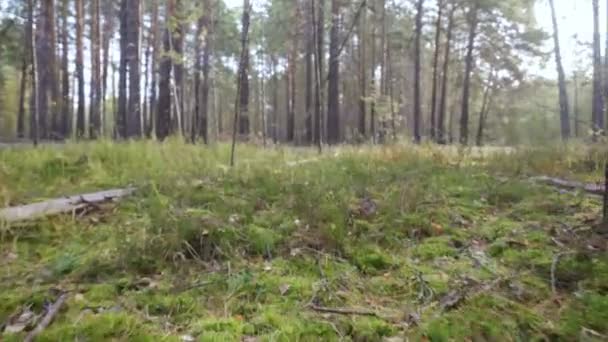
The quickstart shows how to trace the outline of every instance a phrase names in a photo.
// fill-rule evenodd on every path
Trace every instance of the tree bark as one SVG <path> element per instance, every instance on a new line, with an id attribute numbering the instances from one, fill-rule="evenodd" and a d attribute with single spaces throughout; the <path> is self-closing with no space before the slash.
<path id="1" fill-rule="evenodd" d="M 316 86 L 315 97 L 315 142 L 317 145 L 319 153 L 322 151 L 323 133 L 322 127 L 323 107 L 323 101 L 322 78 L 324 74 L 324 37 L 325 33 L 324 20 L 324 16 L 325 0 L 318 0 L 318 14 L 315 5 L 315 0 L 311 0 L 313 10 L 312 13 L 313 21 L 315 28 L 316 51 L 315 60 L 316 64 L 315 81 Z"/>
<path id="2" fill-rule="evenodd" d="M 483 143 L 483 137 L 486 119 L 489 108 L 490 107 L 494 80 L 495 76 L 493 71 L 491 71 L 491 74 L 487 84 L 486 84 L 482 100 L 482 104 L 479 115 L 478 128 L 476 139 L 476 146 L 481 147 Z"/>
<path id="3" fill-rule="evenodd" d="M 91 53 L 91 70 L 90 93 L 90 103 L 89 101 L 90 114 L 89 118 L 90 124 L 89 135 L 91 139 L 95 139 L 100 135 L 101 131 L 101 73 L 100 64 L 101 60 L 100 51 L 100 11 L 99 0 L 91 0 L 90 4 L 91 16 L 90 25 Z"/>
<path id="4" fill-rule="evenodd" d="M 441 91 L 439 107 L 437 118 L 437 142 L 441 144 L 446 144 L 445 121 L 447 103 L 448 81 L 452 34 L 453 34 L 454 18 L 455 6 L 453 3 L 449 11 L 448 26 L 446 34 L 446 38 L 444 56 L 442 71 Z"/>
<path id="5" fill-rule="evenodd" d="M 297 84 L 296 80 L 297 70 L 298 40 L 299 17 L 300 15 L 298 5 L 294 5 L 293 21 L 294 25 L 291 34 L 291 50 L 288 59 L 288 86 L 289 94 L 288 99 L 287 136 L 287 141 L 293 143 L 295 138 L 295 123 L 296 101 L 296 97 L 297 93 L 296 88 Z"/>
<path id="6" fill-rule="evenodd" d="M 83 0 L 76 0 L 76 72 L 78 83 L 77 118 L 77 138 L 82 139 L 85 135 L 85 86 L 84 71 L 83 42 L 84 20 L 84 13 Z"/>
<path id="7" fill-rule="evenodd" d="M 211 17 L 211 8 L 209 0 L 204 0 L 202 5 L 203 7 L 203 14 L 199 19 L 197 25 L 197 37 L 195 69 L 195 109 L 194 122 L 192 130 L 192 141 L 195 142 L 197 136 L 201 136 L 206 145 L 208 142 L 208 109 L 209 87 L 210 55 L 211 57 Z M 203 78 L 201 83 L 201 73 Z"/>
<path id="8" fill-rule="evenodd" d="M 148 128 L 146 126 L 146 138 L 151 138 L 153 130 L 155 126 L 157 114 L 157 70 L 161 38 L 159 20 L 159 0 L 153 0 L 152 4 L 151 23 L 152 44 L 151 81 L 149 104 L 149 113 L 150 115 Z"/>
<path id="9" fill-rule="evenodd" d="M 68 24 L 69 20 L 68 18 L 69 14 L 69 0 L 63 0 L 62 5 L 62 81 L 62 95 L 61 108 L 63 117 L 62 121 L 63 125 L 62 130 L 62 134 L 65 138 L 71 136 L 72 118 L 72 100 L 70 96 L 70 83 L 69 60 L 69 46 L 68 42 L 69 34 Z"/>
<path id="10" fill-rule="evenodd" d="M 579 91 L 578 72 L 575 71 L 573 76 L 574 88 L 574 102 L 573 106 L 574 122 L 574 134 L 575 138 L 579 138 L 580 126 L 580 121 L 579 112 L 580 114 L 579 105 Z"/>
<path id="11" fill-rule="evenodd" d="M 367 14 L 363 13 L 359 19 L 358 42 L 359 64 L 359 102 L 358 131 L 362 138 L 366 138 L 367 121 L 366 112 L 367 82 L 367 76 L 366 49 Z"/>
<path id="12" fill-rule="evenodd" d="M 551 13 L 553 29 L 554 51 L 555 58 L 558 77 L 559 98 L 561 130 L 561 135 L 563 140 L 567 140 L 570 135 L 570 127 L 569 108 L 567 90 L 565 73 L 563 68 L 559 40 L 558 27 L 555 10 L 554 0 L 548 0 L 551 8 Z"/>
<path id="13" fill-rule="evenodd" d="M 417 5 L 417 9 L 415 29 L 415 41 L 414 72 L 414 142 L 418 145 L 421 141 L 421 121 L 422 117 L 421 98 L 421 56 L 422 52 L 421 45 L 421 40 L 423 24 L 422 21 L 424 0 L 418 0 Z"/>
<path id="14" fill-rule="evenodd" d="M 467 20 L 469 27 L 467 50 L 465 61 L 465 71 L 463 85 L 463 89 L 462 108 L 460 122 L 460 143 L 464 145 L 468 145 L 468 139 L 469 111 L 470 85 L 471 76 L 474 66 L 474 54 L 475 42 L 477 34 L 478 20 L 478 5 L 476 2 L 467 14 Z"/>
<path id="15" fill-rule="evenodd" d="M 314 143 L 313 120 L 313 76 L 314 70 L 313 59 L 315 47 L 314 34 L 315 26 L 314 28 L 314 23 L 310 15 L 308 14 L 306 34 L 306 51 L 305 55 L 306 67 L 306 82 L 305 105 L 306 114 L 305 125 L 305 130 L 306 142 L 310 144 Z M 314 7 L 309 5 L 307 10 L 311 12 L 314 11 Z"/>
<path id="16" fill-rule="evenodd" d="M 594 137 L 595 139 L 599 134 L 603 134 L 604 126 L 604 107 L 602 75 L 601 48 L 600 44 L 599 19 L 599 0 L 593 0 L 593 22 L 594 26 L 593 47 L 593 85 L 592 118 Z"/>
<path id="17" fill-rule="evenodd" d="M 340 101 L 339 96 L 340 66 L 339 54 L 340 44 L 339 40 L 340 32 L 340 5 L 339 0 L 331 0 L 331 20 L 330 39 L 329 58 L 328 85 L 328 101 L 327 126 L 328 144 L 337 144 L 340 140 Z"/>
<path id="18" fill-rule="evenodd" d="M 127 138 L 140 138 L 142 134 L 141 107 L 140 79 L 141 75 L 140 66 L 140 35 L 141 17 L 140 0 L 128 0 L 127 39 L 126 55 L 128 60 L 129 86 L 127 126 Z"/>
<path id="19" fill-rule="evenodd" d="M 102 75 L 101 102 L 102 106 L 101 115 L 101 124 L 102 130 L 105 129 L 105 125 L 108 114 L 106 102 L 108 85 L 109 66 L 111 62 L 110 55 L 110 45 L 111 39 L 114 33 L 115 18 L 116 14 L 115 12 L 114 1 L 103 1 L 103 18 L 104 16 L 102 39 L 103 58 Z"/>
<path id="20" fill-rule="evenodd" d="M 436 137 L 437 133 L 437 98 L 439 71 L 439 64 L 440 44 L 442 24 L 442 19 L 444 4 L 444 0 L 438 0 L 437 3 L 438 12 L 435 27 L 435 47 L 433 59 L 433 67 L 432 88 L 431 103 L 430 112 L 431 110 L 430 135 L 432 140 L 437 141 Z"/>
<path id="21" fill-rule="evenodd" d="M 162 141 L 168 137 L 170 133 L 171 127 L 171 85 L 170 87 L 172 64 L 170 53 L 171 53 L 171 37 L 172 33 L 170 25 L 170 21 L 175 13 L 175 0 L 168 0 L 166 7 L 166 24 L 163 41 L 163 45 L 164 53 L 161 60 L 159 75 L 159 90 L 156 121 L 156 135 L 159 140 Z"/>
<path id="22" fill-rule="evenodd" d="M 30 45 L 29 40 L 31 36 L 28 25 L 27 24 L 24 33 L 24 37 L 23 41 L 25 42 L 26 46 L 24 49 L 24 55 L 22 60 L 21 73 L 20 85 L 19 98 L 19 108 L 17 120 L 17 138 L 25 138 L 25 103 L 27 84 L 27 77 L 28 67 L 30 63 L 29 60 L 30 60 L 29 55 L 30 55 L 29 48 Z"/>
<path id="23" fill-rule="evenodd" d="M 29 49 L 30 56 L 32 63 L 31 71 L 32 83 L 31 106 L 30 110 L 31 130 L 30 132 L 33 142 L 34 147 L 38 145 L 39 135 L 39 103 L 38 90 L 39 86 L 38 77 L 38 64 L 36 50 L 36 28 L 34 22 L 35 3 L 34 0 L 28 0 L 28 29 L 30 34 L 29 41 L 30 44 Z"/>

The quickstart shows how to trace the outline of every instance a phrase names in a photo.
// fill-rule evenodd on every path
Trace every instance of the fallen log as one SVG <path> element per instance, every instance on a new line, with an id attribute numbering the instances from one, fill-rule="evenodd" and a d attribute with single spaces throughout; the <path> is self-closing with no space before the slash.
<path id="1" fill-rule="evenodd" d="M 598 195 L 603 196 L 605 191 L 605 186 L 600 183 L 585 183 L 577 181 L 571 181 L 553 177 L 543 176 L 533 177 L 532 179 L 533 181 L 541 183 L 559 188 L 567 190 L 578 190 L 586 192 L 594 195 Z"/>
<path id="2" fill-rule="evenodd" d="M 127 188 L 123 189 L 115 189 L 92 193 L 48 200 L 42 202 L 0 209 L 0 222 L 13 223 L 32 220 L 55 215 L 69 213 L 82 209 L 88 206 L 100 204 L 105 202 L 114 201 L 133 194 L 136 188 Z"/>

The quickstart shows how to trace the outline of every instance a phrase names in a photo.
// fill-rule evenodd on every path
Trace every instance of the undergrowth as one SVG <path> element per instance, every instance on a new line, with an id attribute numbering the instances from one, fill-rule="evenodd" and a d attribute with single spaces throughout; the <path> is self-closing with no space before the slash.
<path id="1" fill-rule="evenodd" d="M 276 149 L 264 150 L 251 146 L 239 146 L 237 167 L 227 167 L 229 146 L 200 147 L 171 141 L 162 145 L 150 142 L 121 143 L 101 142 L 0 152 L 0 202 L 7 207 L 51 197 L 125 186 L 137 187 L 136 195 L 117 204 L 105 205 L 90 212 L 0 228 L 0 323 L 14 328 L 16 319 L 27 310 L 37 314 L 56 298 L 58 291 L 68 291 L 69 299 L 62 313 L 42 335 L 40 340 L 169 340 L 233 341 L 243 340 L 298 341 L 335 340 L 376 341 L 385 339 L 472 340 L 552 340 L 601 339 L 608 334 L 608 256 L 588 248 L 590 223 L 599 217 L 600 201 L 582 194 L 564 193 L 529 182 L 528 176 L 543 174 L 597 180 L 604 162 L 602 150 L 568 148 L 499 151 L 441 149 L 433 146 L 345 147 L 333 149 L 320 156 L 309 150 Z M 369 310 L 374 315 L 330 314 L 313 310 L 318 307 Z M 14 334 L 4 333 L 5 340 L 21 340 L 29 326 Z M 557 294 L 552 292 L 552 265 L 555 273 Z M 567 252 L 554 267 L 555 254 Z"/>

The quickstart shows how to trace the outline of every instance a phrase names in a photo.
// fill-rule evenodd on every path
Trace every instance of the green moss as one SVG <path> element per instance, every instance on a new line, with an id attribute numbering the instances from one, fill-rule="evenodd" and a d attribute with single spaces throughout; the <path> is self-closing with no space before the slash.
<path id="1" fill-rule="evenodd" d="M 608 333 L 608 327 L 605 322 L 608 322 L 608 296 L 595 293 L 587 293 L 579 300 L 575 300 L 565 312 L 562 316 L 560 324 L 560 331 L 567 339 L 577 339 L 583 327 L 594 330 L 600 333 L 604 334 Z"/>
<path id="2" fill-rule="evenodd" d="M 433 238 L 430 238 L 423 241 L 416 245 L 413 250 L 413 254 L 414 256 L 423 260 L 430 260 L 441 257 L 454 257 L 457 253 L 457 249 L 453 245 L 452 240 L 448 237 L 437 237 Z"/>

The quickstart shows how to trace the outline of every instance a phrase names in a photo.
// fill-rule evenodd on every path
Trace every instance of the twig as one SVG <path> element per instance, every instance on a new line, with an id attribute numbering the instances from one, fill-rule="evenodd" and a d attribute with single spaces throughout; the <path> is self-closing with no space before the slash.
<path id="1" fill-rule="evenodd" d="M 323 307 L 312 304 L 308 306 L 313 310 L 318 312 L 331 313 L 345 315 L 357 315 L 364 316 L 381 317 L 377 313 L 373 311 L 353 309 L 349 308 L 335 308 Z"/>
<path id="2" fill-rule="evenodd" d="M 556 283 L 557 283 L 556 271 L 560 258 L 566 255 L 573 254 L 576 252 L 569 251 L 567 252 L 562 252 L 555 255 L 552 262 L 551 269 L 551 286 L 553 294 L 557 293 Z"/>
<path id="3" fill-rule="evenodd" d="M 57 300 L 57 301 L 50 306 L 46 314 L 40 323 L 36 327 L 36 328 L 29 333 L 24 340 L 24 342 L 32 342 L 45 328 L 49 326 L 64 304 L 67 299 L 67 293 L 63 293 Z"/>

